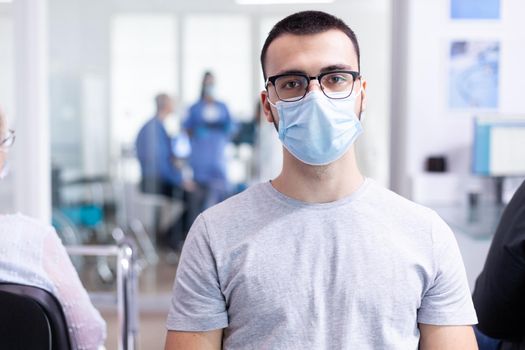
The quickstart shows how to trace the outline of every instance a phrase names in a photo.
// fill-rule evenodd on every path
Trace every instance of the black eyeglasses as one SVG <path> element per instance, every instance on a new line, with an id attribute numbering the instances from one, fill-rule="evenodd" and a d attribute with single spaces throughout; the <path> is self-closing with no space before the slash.
<path id="1" fill-rule="evenodd" d="M 353 90 L 355 81 L 361 78 L 360 73 L 355 71 L 339 70 L 321 73 L 317 76 L 309 76 L 303 73 L 287 73 L 268 77 L 265 86 L 267 90 L 270 83 L 274 86 L 277 96 L 281 101 L 288 102 L 294 102 L 300 100 L 305 97 L 311 80 L 318 80 L 322 91 L 328 98 L 335 99 L 343 99 L 349 97 Z"/>
<path id="2" fill-rule="evenodd" d="M 14 143 L 15 139 L 15 131 L 13 130 L 8 130 L 7 135 L 4 136 L 0 141 L 0 149 L 5 150 L 9 149 Z"/>

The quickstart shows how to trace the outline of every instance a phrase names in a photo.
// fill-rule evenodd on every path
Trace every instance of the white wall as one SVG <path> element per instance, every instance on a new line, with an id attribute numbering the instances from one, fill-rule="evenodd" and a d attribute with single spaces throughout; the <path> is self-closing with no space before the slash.
<path id="1" fill-rule="evenodd" d="M 50 188 L 51 182 L 49 122 L 48 46 L 47 19 L 47 0 L 18 0 L 13 3 L 13 15 L 14 71 L 14 89 L 16 109 L 16 123 L 13 128 L 17 131 L 18 140 L 13 150 L 13 176 L 14 184 L 13 189 L 15 210 L 45 222 L 51 222 L 51 193 Z"/>
<path id="2" fill-rule="evenodd" d="M 368 85 L 366 91 L 368 102 L 367 110 L 364 115 L 364 133 L 357 142 L 358 160 L 365 174 L 375 179 L 385 186 L 389 186 L 390 178 L 390 141 L 391 113 L 390 109 L 391 95 L 391 14 L 392 8 L 391 1 L 365 1 L 355 5 L 349 4 L 347 11 L 334 13 L 341 16 L 355 31 L 360 44 L 361 54 L 361 72 Z"/>
<path id="3" fill-rule="evenodd" d="M 147 119 L 152 117 L 154 113 L 154 98 L 160 91 L 175 96 L 180 95 L 179 90 L 176 86 L 176 67 L 180 63 L 176 54 L 177 20 L 170 14 L 126 14 L 114 16 L 111 20 L 111 70 L 110 74 L 112 103 L 111 110 L 111 139 L 113 143 L 120 142 L 133 145 L 137 132 Z"/>
<path id="4" fill-rule="evenodd" d="M 0 86 L 0 105 L 8 114 L 12 114 L 14 101 L 13 86 L 13 37 L 12 39 L 13 31 L 12 20 L 7 14 L 3 14 L 0 11 Z"/>
<path id="5" fill-rule="evenodd" d="M 110 69 L 109 52 L 109 14 L 111 6 L 102 1 L 66 0 L 49 0 L 49 35 L 50 93 L 52 160 L 55 164 L 65 164 L 83 173 L 100 174 L 108 171 L 110 163 L 108 148 L 110 124 L 109 99 L 109 73 Z M 86 140 L 87 135 L 97 135 L 93 138 Z M 94 128 L 87 127 L 94 124 Z"/>
<path id="6" fill-rule="evenodd" d="M 522 93 L 525 89 L 525 45 L 525 23 L 522 18 L 525 8 L 525 3 L 520 0 L 512 0 L 502 1 L 501 20 L 497 21 L 484 20 L 452 21 L 449 17 L 449 0 L 406 0 L 405 4 L 408 29 L 406 38 L 408 47 L 404 57 L 406 66 L 406 90 L 401 95 L 406 108 L 406 140 L 398 139 L 406 142 L 402 148 L 404 157 L 407 162 L 403 169 L 396 170 L 410 179 L 416 179 L 424 174 L 424 160 L 428 155 L 443 154 L 449 158 L 449 171 L 459 178 L 459 182 L 476 181 L 470 177 L 470 148 L 472 140 L 472 130 L 473 116 L 482 112 L 472 110 L 462 111 L 448 109 L 448 60 L 450 42 L 456 40 L 486 40 L 496 39 L 500 41 L 500 107 L 498 113 L 525 114 Z M 404 82 L 398 82 L 401 89 Z"/>

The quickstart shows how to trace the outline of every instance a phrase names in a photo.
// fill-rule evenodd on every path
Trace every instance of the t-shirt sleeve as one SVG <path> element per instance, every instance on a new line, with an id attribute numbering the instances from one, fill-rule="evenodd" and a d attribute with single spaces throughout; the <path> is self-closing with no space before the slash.
<path id="1" fill-rule="evenodd" d="M 418 322 L 421 323 L 435 325 L 472 325 L 477 323 L 477 319 L 473 304 L 464 266 L 458 246 L 453 233 L 448 226 L 437 214 L 433 213 L 432 218 L 432 230 L 434 265 L 434 274 L 430 283 L 423 296 L 418 314 Z"/>
<path id="2" fill-rule="evenodd" d="M 200 215 L 196 220 L 189 233 L 184 245 L 174 284 L 171 305 L 167 321 L 167 330 L 188 331 L 206 331 L 224 328 L 228 326 L 228 320 L 225 300 L 220 288 L 216 264 L 213 254 L 204 217 Z"/>

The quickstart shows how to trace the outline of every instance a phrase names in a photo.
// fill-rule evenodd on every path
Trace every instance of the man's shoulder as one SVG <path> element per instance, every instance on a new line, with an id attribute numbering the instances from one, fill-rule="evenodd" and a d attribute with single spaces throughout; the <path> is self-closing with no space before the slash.
<path id="1" fill-rule="evenodd" d="M 386 216 L 390 216 L 396 219 L 415 224 L 429 225 L 437 214 L 431 209 L 421 204 L 417 203 L 402 196 L 393 191 L 382 186 L 373 181 L 372 182 L 370 192 L 368 199 L 370 205 L 382 215 Z"/>
<path id="2" fill-rule="evenodd" d="M 266 194 L 265 183 L 250 186 L 245 190 L 204 211 L 201 215 L 212 236 L 221 236 L 225 234 L 229 236 L 242 236 L 248 231 L 262 221 L 266 220 L 272 204 L 272 198 Z"/>
<path id="3" fill-rule="evenodd" d="M 215 101 L 217 105 L 224 109 L 227 109 L 227 105 L 224 101 L 220 101 L 219 100 Z"/>
<path id="4" fill-rule="evenodd" d="M 373 180 L 369 180 L 370 182 L 371 192 L 376 199 L 390 204 L 394 204 L 398 205 L 415 210 L 429 210 L 428 208 L 405 197 L 379 184 Z"/>
<path id="5" fill-rule="evenodd" d="M 228 218 L 235 218 L 242 214 L 245 215 L 250 213 L 257 214 L 252 212 L 256 207 L 261 205 L 264 201 L 262 197 L 264 194 L 264 183 L 260 183 L 251 186 L 239 193 L 208 209 L 203 214 L 206 220 L 214 220 Z"/>
<path id="6" fill-rule="evenodd" d="M 372 222 L 379 227 L 385 228 L 391 234 L 395 234 L 398 240 L 404 239 L 408 242 L 418 242 L 417 247 L 431 247 L 438 243 L 450 243 L 454 238 L 453 233 L 449 226 L 440 217 L 434 210 L 421 204 L 412 201 L 386 188 L 376 185 L 371 189 L 368 201 L 365 205 L 367 209 L 363 209 L 368 222 Z"/>
<path id="7" fill-rule="evenodd" d="M 189 110 L 192 111 L 201 110 L 204 105 L 204 103 L 202 99 L 199 99 L 199 100 L 190 105 Z"/>
<path id="8" fill-rule="evenodd" d="M 144 133 L 145 131 L 149 129 L 158 127 L 158 125 L 162 125 L 159 120 L 155 117 L 151 117 L 153 118 L 148 119 L 142 126 L 139 131 L 139 135 L 145 134 Z"/>

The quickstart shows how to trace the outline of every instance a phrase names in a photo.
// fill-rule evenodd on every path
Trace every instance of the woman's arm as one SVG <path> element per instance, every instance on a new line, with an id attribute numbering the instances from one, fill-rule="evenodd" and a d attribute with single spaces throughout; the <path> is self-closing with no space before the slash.
<path id="1" fill-rule="evenodd" d="M 63 245 L 54 230 L 50 230 L 44 239 L 43 250 L 43 267 L 48 276 L 56 288 L 56 297 L 61 303 L 68 325 L 72 341 L 76 344 L 76 348 L 87 349 L 97 349 L 104 344 L 106 336 L 106 326 L 104 321 L 97 310 L 93 306 Z"/>

